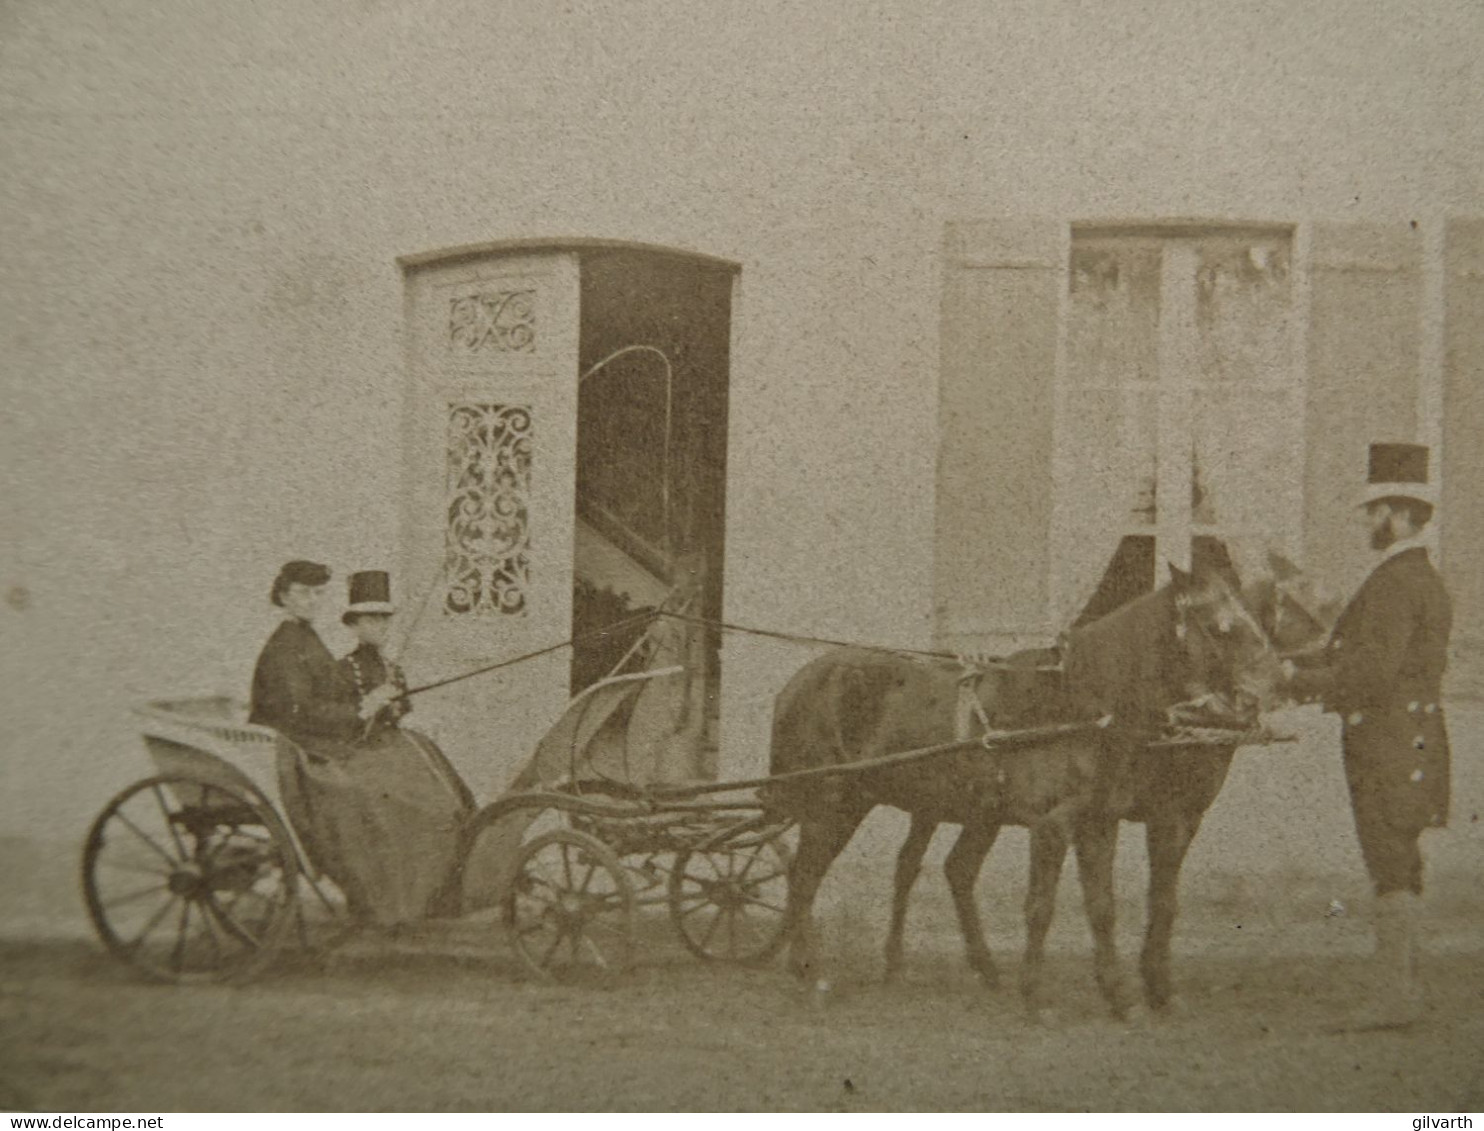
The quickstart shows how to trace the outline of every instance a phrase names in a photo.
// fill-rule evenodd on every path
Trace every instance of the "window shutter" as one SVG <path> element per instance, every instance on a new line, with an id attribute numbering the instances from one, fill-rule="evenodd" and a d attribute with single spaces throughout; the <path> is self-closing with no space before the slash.
<path id="1" fill-rule="evenodd" d="M 935 634 L 941 647 L 1002 651 L 1042 640 L 1050 633 L 1048 614 L 1049 549 L 1053 501 L 1052 463 L 1058 322 L 1069 227 L 1056 221 L 1000 221 L 948 224 L 945 233 L 939 404 L 940 435 L 936 490 L 935 580 Z"/>
<path id="2" fill-rule="evenodd" d="M 1304 529 L 1306 567 L 1337 594 L 1352 593 L 1371 565 L 1354 514 L 1354 502 L 1365 481 L 1368 446 L 1372 441 L 1411 440 L 1417 435 L 1417 406 L 1421 358 L 1422 240 L 1420 231 L 1403 221 L 1392 223 L 1358 222 L 1315 222 L 1310 228 L 1308 267 L 1310 289 L 1307 350 L 1307 447 Z"/>

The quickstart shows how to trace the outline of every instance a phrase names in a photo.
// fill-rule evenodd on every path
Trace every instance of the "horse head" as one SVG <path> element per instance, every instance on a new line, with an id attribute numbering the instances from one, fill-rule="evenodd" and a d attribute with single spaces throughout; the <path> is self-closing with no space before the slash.
<path id="1" fill-rule="evenodd" d="M 1256 614 L 1280 655 L 1290 655 L 1307 651 L 1323 643 L 1337 620 L 1343 602 L 1324 593 L 1320 585 L 1281 555 L 1269 553 L 1268 573 L 1256 578 L 1244 591 L 1244 600 Z"/>
<path id="2" fill-rule="evenodd" d="M 1245 598 L 1233 571 L 1199 568 L 1188 573 L 1171 564 L 1170 588 L 1175 610 L 1175 635 L 1182 648 L 1184 690 L 1194 698 L 1215 695 L 1223 711 L 1230 709 L 1236 720 L 1253 722 L 1259 712 L 1279 706 L 1282 680 L 1281 660 L 1270 633 Z"/>

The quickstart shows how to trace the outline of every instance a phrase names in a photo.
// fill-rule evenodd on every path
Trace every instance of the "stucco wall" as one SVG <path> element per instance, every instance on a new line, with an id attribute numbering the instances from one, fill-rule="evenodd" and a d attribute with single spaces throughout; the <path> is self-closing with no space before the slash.
<path id="1" fill-rule="evenodd" d="M 911 646 L 929 639 L 942 224 L 969 216 L 1217 216 L 1399 220 L 1481 210 L 1482 10 L 1468 0 L 1434 4 L 1074 4 L 928 0 L 910 5 L 602 3 L 571 6 L 379 0 L 330 8 L 273 0 L 251 5 L 15 0 L 0 15 L 0 377 L 4 383 L 0 638 L 0 831 L 78 834 L 109 790 L 143 765 L 124 708 L 141 697 L 241 688 L 270 621 L 265 587 L 281 560 L 308 555 L 345 572 L 392 559 L 398 531 L 402 294 L 395 255 L 506 236 L 582 234 L 689 247 L 742 262 L 734 325 L 727 599 L 732 619 Z M 725 769 L 745 773 L 761 764 L 770 694 L 803 657 L 782 646 L 747 645 L 728 654 Z"/>

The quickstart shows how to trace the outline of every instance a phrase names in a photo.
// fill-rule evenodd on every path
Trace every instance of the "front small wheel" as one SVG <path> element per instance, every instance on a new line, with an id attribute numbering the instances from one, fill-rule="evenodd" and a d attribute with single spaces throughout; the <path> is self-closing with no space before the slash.
<path id="1" fill-rule="evenodd" d="M 773 956 L 784 942 L 790 854 L 783 839 L 788 828 L 775 826 L 753 831 L 728 830 L 678 857 L 671 875 L 668 894 L 671 920 L 687 949 L 704 960 L 739 964 L 761 962 Z"/>
<path id="2" fill-rule="evenodd" d="M 529 968 L 542 978 L 567 982 L 608 979 L 622 974 L 632 967 L 634 946 L 634 899 L 632 886 L 618 856 L 599 839 L 573 829 L 557 829 L 535 838 L 520 851 L 505 904 L 505 919 L 514 948 Z"/>
<path id="3" fill-rule="evenodd" d="M 93 824 L 84 849 L 82 881 L 89 915 L 100 938 L 111 952 L 151 979 L 179 983 L 221 982 L 250 977 L 274 957 L 294 919 L 298 869 L 295 853 L 273 811 L 260 799 L 244 791 L 179 775 L 162 775 L 138 782 L 115 795 Z"/>

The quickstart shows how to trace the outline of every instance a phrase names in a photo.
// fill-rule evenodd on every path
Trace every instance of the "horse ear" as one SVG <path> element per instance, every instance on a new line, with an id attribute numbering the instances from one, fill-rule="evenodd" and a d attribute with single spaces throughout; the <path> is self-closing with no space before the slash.
<path id="1" fill-rule="evenodd" d="M 1168 562 L 1171 585 L 1177 590 L 1186 590 L 1190 588 L 1193 580 L 1193 574 L 1183 570 L 1173 562 Z"/>

